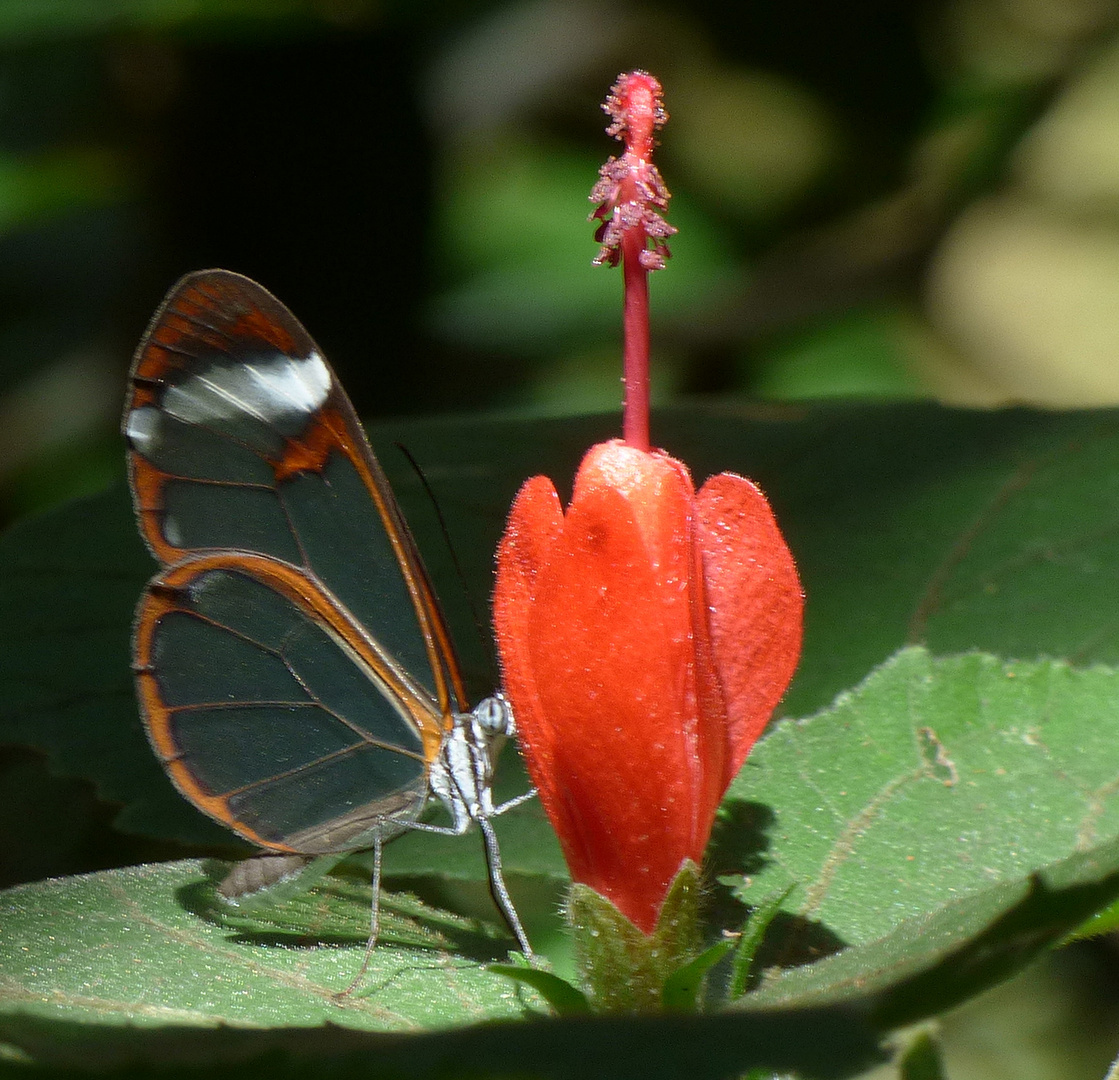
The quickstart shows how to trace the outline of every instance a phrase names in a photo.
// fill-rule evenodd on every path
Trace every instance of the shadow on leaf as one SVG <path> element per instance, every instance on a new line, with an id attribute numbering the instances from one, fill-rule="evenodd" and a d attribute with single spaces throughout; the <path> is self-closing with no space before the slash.
<path id="1" fill-rule="evenodd" d="M 254 903 L 251 908 L 234 906 L 218 895 L 217 887 L 228 870 L 228 864 L 214 861 L 204 865 L 205 878 L 177 889 L 176 900 L 186 911 L 211 924 L 233 931 L 230 940 L 234 943 L 290 949 L 364 946 L 369 938 L 371 902 L 368 880 L 340 867 L 318 880 L 312 887 L 272 903 Z M 481 963 L 503 958 L 506 950 L 499 932 L 475 921 L 427 905 L 409 893 L 381 892 L 379 944 L 455 953 Z"/>
<path id="2" fill-rule="evenodd" d="M 710 878 L 747 876 L 759 874 L 768 865 L 769 831 L 777 821 L 773 809 L 767 804 L 732 800 L 724 805 L 717 820 L 708 852 L 707 869 Z M 755 978 L 766 968 L 786 968 L 806 965 L 842 950 L 848 944 L 825 925 L 782 911 L 772 921 L 754 959 Z M 742 926 L 743 907 L 728 887 L 713 890 L 708 902 L 708 917 L 712 926 L 734 932 Z"/>
<path id="3" fill-rule="evenodd" d="M 782 912 L 775 917 L 755 957 L 755 968 L 759 973 L 769 968 L 793 968 L 813 963 L 848 947 L 847 943 L 824 924 Z"/>
<path id="4" fill-rule="evenodd" d="M 769 862 L 765 855 L 770 845 L 767 833 L 775 825 L 776 815 L 770 806 L 760 803 L 733 801 L 727 803 L 721 808 L 713 829 L 706 857 L 707 870 L 711 877 L 729 874 L 751 875 L 759 873 Z"/>

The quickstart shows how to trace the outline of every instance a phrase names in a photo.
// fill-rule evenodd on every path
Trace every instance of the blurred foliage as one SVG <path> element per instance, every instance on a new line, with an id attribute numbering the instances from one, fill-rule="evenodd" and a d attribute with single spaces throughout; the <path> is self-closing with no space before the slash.
<path id="1" fill-rule="evenodd" d="M 646 65 L 663 79 L 672 120 L 662 135 L 661 167 L 674 191 L 675 259 L 653 282 L 658 398 L 720 391 L 782 398 L 829 395 L 934 396 L 957 403 L 1119 401 L 1113 354 L 1119 327 L 1111 300 L 1119 273 L 1119 65 L 1110 42 L 1119 14 L 1114 0 L 943 0 L 918 6 L 879 0 L 835 7 L 803 1 L 741 5 L 542 0 L 407 4 L 346 0 L 0 0 L 0 514 L 7 518 L 101 483 L 117 466 L 113 429 L 127 357 L 163 291 L 185 270 L 221 264 L 259 278 L 297 311 L 334 360 L 364 415 L 502 408 L 555 415 L 616 407 L 620 274 L 595 269 L 586 195 L 611 149 L 597 105 L 621 68 Z"/>

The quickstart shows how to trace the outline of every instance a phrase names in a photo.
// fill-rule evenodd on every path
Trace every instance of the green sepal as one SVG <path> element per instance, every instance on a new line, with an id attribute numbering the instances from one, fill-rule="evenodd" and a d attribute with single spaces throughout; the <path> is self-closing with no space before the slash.
<path id="1" fill-rule="evenodd" d="M 699 868 L 687 859 L 670 886 L 652 935 L 644 934 L 610 901 L 582 883 L 573 884 L 568 898 L 567 916 L 573 932 L 577 974 L 596 1012 L 615 1013 L 650 1013 L 664 1010 L 664 988 L 672 974 L 693 959 L 700 945 L 699 911 L 701 896 Z"/>
<path id="2" fill-rule="evenodd" d="M 663 1004 L 666 1011 L 697 1012 L 699 1007 L 701 989 L 707 972 L 734 948 L 734 943 L 730 941 L 720 941 L 705 950 L 692 960 L 678 968 L 668 977 L 663 988 Z"/>
<path id="3" fill-rule="evenodd" d="M 797 886 L 795 882 L 786 888 L 770 894 L 750 912 L 741 932 L 733 961 L 731 978 L 728 990 L 728 999 L 732 1001 L 742 996 L 750 987 L 754 959 L 769 926 L 780 910 L 782 904 Z"/>
<path id="4" fill-rule="evenodd" d="M 547 1001 L 557 1015 L 561 1017 L 581 1016 L 590 1014 L 592 1010 L 588 997 L 575 986 L 554 973 L 536 968 L 524 967 L 518 965 L 500 963 L 488 965 L 486 970 L 509 978 L 532 987 Z"/>

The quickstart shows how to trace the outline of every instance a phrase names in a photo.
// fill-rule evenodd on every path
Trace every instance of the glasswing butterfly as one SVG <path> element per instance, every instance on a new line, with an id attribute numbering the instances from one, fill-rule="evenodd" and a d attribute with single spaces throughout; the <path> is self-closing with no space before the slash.
<path id="1" fill-rule="evenodd" d="M 137 691 L 149 740 L 174 785 L 196 807 L 254 844 L 261 852 L 236 865 L 218 889 L 231 903 L 290 879 L 315 857 L 373 848 L 372 950 L 378 926 L 382 844 L 408 827 L 459 834 L 476 821 L 483 835 L 493 896 L 526 956 L 532 952 L 505 885 L 491 818 L 530 796 L 495 807 L 490 789 L 496 752 L 514 729 L 513 714 L 500 694 L 467 711 L 463 681 L 445 620 L 403 515 L 341 384 L 308 334 L 288 309 L 257 283 L 226 270 L 206 270 L 183 277 L 168 293 L 137 349 L 123 423 L 135 509 L 143 537 L 162 568 L 147 586 L 136 612 L 133 649 Z M 431 793 L 450 813 L 450 827 L 417 821 Z"/>

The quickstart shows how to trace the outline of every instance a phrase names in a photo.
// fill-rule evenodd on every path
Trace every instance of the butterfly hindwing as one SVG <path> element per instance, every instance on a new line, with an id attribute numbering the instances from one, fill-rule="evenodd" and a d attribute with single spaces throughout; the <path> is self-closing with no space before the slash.
<path id="1" fill-rule="evenodd" d="M 387 816 L 411 817 L 421 808 L 427 791 L 425 731 L 416 721 L 425 708 L 345 616 L 296 569 L 276 561 L 239 552 L 189 558 L 158 577 L 147 590 L 138 613 L 135 654 L 139 691 L 153 747 L 179 789 L 204 811 L 262 847 L 308 853 L 358 847 Z"/>

